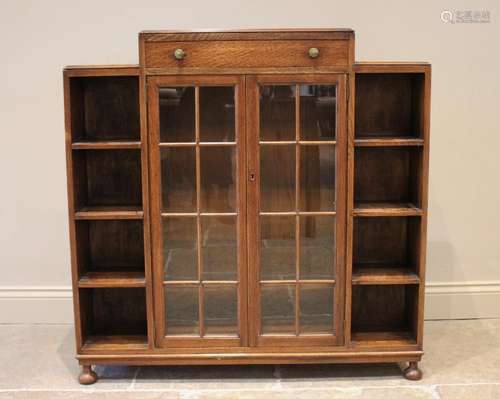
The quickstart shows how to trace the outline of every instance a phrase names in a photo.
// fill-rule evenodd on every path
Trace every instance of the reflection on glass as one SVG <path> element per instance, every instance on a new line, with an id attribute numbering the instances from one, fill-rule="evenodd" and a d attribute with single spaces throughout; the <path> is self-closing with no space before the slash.
<path id="1" fill-rule="evenodd" d="M 202 238 L 202 267 L 204 280 L 231 280 L 235 281 L 237 278 L 237 247 L 236 216 L 205 216 L 201 218 Z"/>
<path id="2" fill-rule="evenodd" d="M 335 216 L 300 216 L 300 279 L 333 279 L 335 276 Z"/>
<path id="3" fill-rule="evenodd" d="M 290 211 L 295 209 L 295 145 L 264 145 L 260 147 L 260 181 L 261 211 Z"/>
<path id="4" fill-rule="evenodd" d="M 211 147 L 200 147 L 201 196 L 201 202 L 200 206 L 202 212 L 234 212 L 236 208 L 236 191 L 235 187 L 236 175 L 236 162 L 235 149 L 233 146 L 227 147 Z"/>
<path id="5" fill-rule="evenodd" d="M 261 280 L 272 280 L 295 279 L 296 275 L 296 255 L 295 232 L 295 216 L 261 216 L 260 235 L 261 235 L 260 248 L 260 272 Z"/>
<path id="6" fill-rule="evenodd" d="M 165 286 L 165 327 L 166 335 L 199 335 L 199 300 L 198 287 L 184 286 Z"/>
<path id="7" fill-rule="evenodd" d="M 334 140 L 336 127 L 336 87 L 333 85 L 300 85 L 300 136 L 302 140 Z"/>
<path id="8" fill-rule="evenodd" d="M 261 324 L 262 334 L 295 334 L 295 286 L 291 284 L 283 285 L 266 285 L 261 286 Z"/>
<path id="9" fill-rule="evenodd" d="M 205 286 L 204 291 L 205 317 L 205 331 L 206 335 L 236 335 L 238 331 L 237 322 L 237 290 L 236 286 L 230 285 L 222 286 Z"/>
<path id="10" fill-rule="evenodd" d="M 162 208 L 164 212 L 192 212 L 196 211 L 196 160 L 194 147 L 186 147 L 184 148 L 165 148 L 161 149 L 161 180 L 162 202 Z"/>
<path id="11" fill-rule="evenodd" d="M 200 110 L 200 141 L 205 142 L 230 142 L 235 141 L 235 105 L 234 88 L 230 86 L 216 86 L 214 87 L 200 87 L 199 92 L 200 100 L 199 112 Z"/>
<path id="12" fill-rule="evenodd" d="M 300 200 L 299 207 L 301 211 L 331 211 L 335 210 L 335 146 L 331 145 L 302 145 L 300 148 Z"/>
<path id="13" fill-rule="evenodd" d="M 278 85 L 274 86 L 260 86 L 260 112 L 260 139 L 264 141 L 283 140 L 295 140 L 295 85 Z"/>
<path id="14" fill-rule="evenodd" d="M 164 87 L 159 89 L 159 109 L 160 131 L 160 142 L 195 142 L 195 91 L 194 87 Z"/>
<path id="15" fill-rule="evenodd" d="M 315 285 L 303 284 L 300 288 L 300 334 L 329 333 L 333 333 L 333 294 L 334 290 L 333 285 Z"/>
<path id="16" fill-rule="evenodd" d="M 162 219 L 164 275 L 166 280 L 198 280 L 197 255 L 197 225 L 195 217 L 166 217 Z"/>

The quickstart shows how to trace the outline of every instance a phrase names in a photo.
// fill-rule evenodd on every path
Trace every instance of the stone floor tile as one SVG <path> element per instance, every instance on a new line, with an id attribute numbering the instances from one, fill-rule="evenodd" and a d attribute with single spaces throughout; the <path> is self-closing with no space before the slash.
<path id="1" fill-rule="evenodd" d="M 424 348 L 425 354 L 421 363 L 424 377 L 421 383 L 430 384 L 471 383 L 500 383 L 500 333 L 500 319 L 492 319 L 490 320 L 464 320 L 427 322 L 425 326 Z"/>
<path id="2" fill-rule="evenodd" d="M 441 399 L 500 399 L 500 380 L 497 384 L 485 384 L 463 385 L 448 385 L 438 386 L 437 389 Z"/>
<path id="3" fill-rule="evenodd" d="M 181 399 L 181 395 L 180 392 L 144 392 L 120 391 L 109 392 L 103 391 L 79 390 L 81 391 L 21 391 L 4 393 L 0 392 L 0 399 Z"/>
<path id="4" fill-rule="evenodd" d="M 4 372 L 0 373 L 0 389 L 72 389 L 81 389 L 82 387 L 77 381 L 80 369 L 75 357 L 73 326 L 65 325 L 0 325 L 0 367 Z M 105 367 L 97 369 L 100 377 L 99 389 L 117 389 L 129 387 L 136 372 L 136 367 Z"/>
<path id="5" fill-rule="evenodd" d="M 299 389 L 289 390 L 285 389 L 265 390 L 245 390 L 237 391 L 233 390 L 207 391 L 192 391 L 187 396 L 191 399 L 258 399 L 262 398 L 269 399 L 292 399 L 296 398 L 305 399 L 403 399 L 434 399 L 433 393 L 424 387 L 417 387 L 413 388 L 405 387 L 395 387 L 393 388 L 368 388 L 364 389 L 356 388 L 306 389 Z"/>

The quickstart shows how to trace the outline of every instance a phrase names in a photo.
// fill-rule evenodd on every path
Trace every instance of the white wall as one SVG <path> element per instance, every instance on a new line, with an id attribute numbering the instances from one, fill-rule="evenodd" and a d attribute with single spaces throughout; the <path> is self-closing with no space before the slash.
<path id="1" fill-rule="evenodd" d="M 500 167 L 498 163 L 500 151 L 499 108 L 497 97 L 500 90 L 498 41 L 500 37 L 500 3 L 492 1 L 335 1 L 255 0 L 240 2 L 234 0 L 184 1 L 154 0 L 133 1 L 1 0 L 0 7 L 1 74 L 0 105 L 0 190 L 0 322 L 45 321 L 71 321 L 68 230 L 67 223 L 63 112 L 62 67 L 67 64 L 137 63 L 137 33 L 145 29 L 256 28 L 297 27 L 348 27 L 356 30 L 356 60 L 427 60 L 433 64 L 432 86 L 430 211 L 428 255 L 428 317 L 500 317 L 500 308 L 496 304 L 500 298 Z M 440 21 L 441 10 L 450 9 L 490 10 L 492 22 L 488 24 L 446 24 Z"/>

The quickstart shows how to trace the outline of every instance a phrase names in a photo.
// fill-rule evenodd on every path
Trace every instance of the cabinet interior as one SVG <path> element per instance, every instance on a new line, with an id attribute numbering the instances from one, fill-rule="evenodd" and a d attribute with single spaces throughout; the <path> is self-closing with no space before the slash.
<path id="1" fill-rule="evenodd" d="M 147 337 L 146 301 L 144 288 L 86 288 L 80 290 L 80 310 L 82 314 L 82 331 L 85 344 L 90 348 L 91 346 L 108 342 L 116 344 L 133 341 L 146 343 Z"/>
<path id="2" fill-rule="evenodd" d="M 91 141 L 140 140 L 139 86 L 139 80 L 137 76 L 102 76 L 97 77 L 74 77 L 70 79 L 70 98 L 72 119 L 71 124 L 73 141 Z"/>
<path id="3" fill-rule="evenodd" d="M 352 287 L 352 315 L 351 328 L 353 341 L 360 342 L 372 340 L 376 341 L 393 340 L 397 339 L 415 341 L 417 332 L 418 285 L 361 285 Z"/>
<path id="4" fill-rule="evenodd" d="M 421 203 L 419 182 L 421 177 L 422 151 L 421 147 L 357 147 L 355 153 L 354 201 L 356 207 L 371 206 L 397 206 L 420 207 Z"/>
<path id="5" fill-rule="evenodd" d="M 141 209 L 142 203 L 141 154 L 139 150 L 131 149 L 120 149 L 100 150 L 73 150 L 73 171 L 75 186 L 75 206 L 77 210 L 84 210 L 88 208 L 101 208 L 108 207 L 136 208 Z"/>
<path id="6" fill-rule="evenodd" d="M 76 226 L 78 262 L 80 266 L 80 275 L 90 272 L 140 272 L 144 275 L 144 251 L 143 224 L 142 220 L 125 220 L 78 220 Z"/>
<path id="7" fill-rule="evenodd" d="M 424 99 L 424 74 L 420 73 L 358 73 L 355 80 L 356 93 L 355 100 L 355 138 L 387 137 L 407 137 L 422 138 Z"/>
<path id="8" fill-rule="evenodd" d="M 418 272 L 419 249 L 420 217 L 362 217 L 360 218 L 354 218 L 353 227 L 353 272 L 355 273 L 361 269 L 381 268 L 388 269 L 405 269 L 414 273 Z"/>

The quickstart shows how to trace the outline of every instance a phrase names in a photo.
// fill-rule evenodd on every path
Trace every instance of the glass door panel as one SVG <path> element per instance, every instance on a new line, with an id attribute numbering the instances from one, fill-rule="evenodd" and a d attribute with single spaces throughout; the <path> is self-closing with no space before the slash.
<path id="1" fill-rule="evenodd" d="M 246 305 L 245 212 L 245 180 L 237 178 L 245 168 L 245 139 L 241 128 L 245 112 L 239 108 L 244 102 L 241 77 L 222 77 L 157 77 L 149 78 L 148 100 L 150 105 L 149 121 L 153 136 L 150 150 L 153 168 L 158 167 L 159 174 L 152 173 L 152 215 L 153 251 L 157 329 L 157 345 L 164 347 L 240 346 L 246 343 Z"/>
<path id="2" fill-rule="evenodd" d="M 256 298 L 257 304 L 250 315 L 253 345 L 337 345 L 342 343 L 343 291 L 344 221 L 345 189 L 339 190 L 338 182 L 346 178 L 337 166 L 345 161 L 345 144 L 345 77 L 341 75 L 325 75 L 310 77 L 296 75 L 288 77 L 258 76 L 247 79 L 247 92 L 250 96 L 249 104 L 254 104 L 249 110 L 249 173 L 256 176 L 254 183 L 249 185 L 249 199 L 256 206 L 249 208 L 250 253 L 260 254 L 250 264 L 250 296 Z"/>

